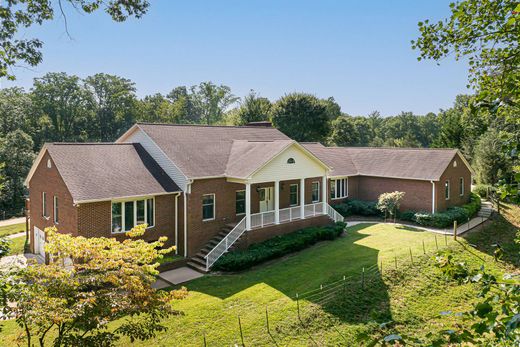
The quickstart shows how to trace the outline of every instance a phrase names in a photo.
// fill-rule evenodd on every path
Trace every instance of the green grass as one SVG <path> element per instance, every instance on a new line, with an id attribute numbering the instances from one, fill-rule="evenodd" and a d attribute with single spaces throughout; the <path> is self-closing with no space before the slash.
<path id="1" fill-rule="evenodd" d="M 0 237 L 14 234 L 22 232 L 25 232 L 26 223 L 21 223 L 20 224 L 16 224 L 7 226 L 4 226 L 0 227 Z"/>
<path id="2" fill-rule="evenodd" d="M 184 259 L 182 256 L 174 254 L 175 253 L 171 253 L 163 256 L 163 258 L 157 260 L 158 263 L 161 264 L 170 263 L 178 261 Z"/>
<path id="3" fill-rule="evenodd" d="M 453 248 L 458 259 L 476 267 L 484 263 L 494 272 L 504 271 L 505 266 L 493 262 L 491 255 L 475 250 L 466 253 L 467 243 L 462 239 L 458 242 L 431 233 L 380 224 L 363 224 L 348 228 L 346 236 L 332 241 L 322 242 L 308 249 L 238 274 L 210 275 L 185 284 L 189 292 L 188 298 L 173 303 L 174 308 L 183 312 L 181 316 L 172 317 L 165 321 L 168 331 L 161 333 L 153 340 L 132 344 L 139 346 L 202 346 L 204 334 L 209 346 L 228 346 L 241 343 L 238 325 L 238 315 L 241 320 L 245 343 L 249 346 L 270 346 L 275 345 L 266 330 L 264 310 L 268 309 L 272 335 L 279 346 L 293 346 L 312 345 L 311 339 L 322 345 L 362 345 L 367 343 L 366 335 L 372 336 L 379 323 L 393 321 L 398 332 L 411 336 L 424 338 L 428 332 L 451 328 L 457 323 L 464 324 L 461 317 L 453 315 L 443 316 L 442 311 L 461 312 L 467 310 L 476 299 L 477 288 L 472 285 L 459 285 L 445 280 L 433 264 L 432 255 L 436 249 L 436 237 L 438 246 Z M 313 299 L 300 301 L 303 327 L 298 319 L 295 294 L 317 289 L 322 284 L 341 279 L 351 275 L 345 294 L 331 304 L 321 306 Z M 0 345 L 10 345 L 21 331 L 13 321 L 7 321 L 0 335 Z M 383 275 L 377 270 L 368 276 L 365 288 L 360 289 L 361 269 L 383 265 Z M 118 341 L 121 346 L 130 345 L 129 340 Z M 410 263 L 410 250 L 414 258 L 414 267 Z M 423 255 L 423 242 L 428 255 Z M 394 271 L 396 258 L 399 270 Z"/>
<path id="4" fill-rule="evenodd" d="M 26 237 L 24 236 L 20 236 L 22 237 L 18 237 L 11 239 L 10 238 L 11 244 L 11 248 L 9 254 L 9 255 L 22 254 L 24 253 L 24 250 L 26 242 Z"/>

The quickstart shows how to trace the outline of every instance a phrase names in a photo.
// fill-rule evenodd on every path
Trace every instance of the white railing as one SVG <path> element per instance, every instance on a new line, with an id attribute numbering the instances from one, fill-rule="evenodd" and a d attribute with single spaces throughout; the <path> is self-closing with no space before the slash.
<path id="1" fill-rule="evenodd" d="M 251 228 L 262 228 L 262 227 L 270 225 L 275 224 L 275 212 L 276 211 L 273 210 L 259 213 L 251 214 Z"/>
<path id="2" fill-rule="evenodd" d="M 216 246 L 205 256 L 206 262 L 206 270 L 208 270 L 234 243 L 246 230 L 246 219 L 245 216 Z"/>
<path id="3" fill-rule="evenodd" d="M 344 221 L 344 217 L 336 211 L 333 207 L 328 204 L 327 205 L 327 213 L 331 219 L 335 222 L 342 222 Z"/>

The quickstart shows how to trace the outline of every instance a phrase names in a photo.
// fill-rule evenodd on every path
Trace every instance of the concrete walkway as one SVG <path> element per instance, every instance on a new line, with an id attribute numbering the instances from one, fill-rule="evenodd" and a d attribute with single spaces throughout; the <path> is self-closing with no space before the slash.
<path id="1" fill-rule="evenodd" d="M 18 218 L 13 218 L 5 220 L 1 220 L 0 223 L 0 227 L 12 225 L 23 223 L 25 223 L 26 219 L 25 217 L 20 217 Z"/>
<path id="2" fill-rule="evenodd" d="M 153 286 L 154 288 L 159 289 L 165 288 L 171 286 L 186 282 L 204 276 L 204 275 L 188 267 L 183 267 L 171 270 L 163 272 L 158 275 L 158 279 Z"/>
<path id="3" fill-rule="evenodd" d="M 12 239 L 20 237 L 24 237 L 26 234 L 25 232 L 22 232 L 18 233 L 5 236 L 7 237 L 5 238 Z"/>

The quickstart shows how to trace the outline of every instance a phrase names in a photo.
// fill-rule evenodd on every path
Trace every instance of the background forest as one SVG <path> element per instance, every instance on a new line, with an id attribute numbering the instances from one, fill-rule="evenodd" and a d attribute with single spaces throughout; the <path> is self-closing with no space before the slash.
<path id="1" fill-rule="evenodd" d="M 18 88 L 0 89 L 0 212 L 0 218 L 20 214 L 24 205 L 25 191 L 23 182 L 36 154 L 45 142 L 114 141 L 135 122 L 151 122 L 218 125 L 243 125 L 253 121 L 271 121 L 273 125 L 292 138 L 299 141 L 317 141 L 334 146 L 371 146 L 459 148 L 477 171 L 476 182 L 484 184 L 495 184 L 501 179 L 511 180 L 512 159 L 502 149 L 507 142 L 520 136 L 518 125 L 507 124 L 486 108 L 476 107 L 473 96 L 459 95 L 449 109 L 423 115 L 404 112 L 394 116 L 383 117 L 377 110 L 368 115 L 350 115 L 343 113 L 333 97 L 320 99 L 310 94 L 298 93 L 288 94 L 275 101 L 262 97 L 253 91 L 243 98 L 236 97 L 228 86 L 205 82 L 192 86 L 178 86 L 165 95 L 159 93 L 138 98 L 134 82 L 127 79 L 102 73 L 83 78 L 63 73 L 50 73 L 34 80 L 33 87 L 28 91 Z"/>

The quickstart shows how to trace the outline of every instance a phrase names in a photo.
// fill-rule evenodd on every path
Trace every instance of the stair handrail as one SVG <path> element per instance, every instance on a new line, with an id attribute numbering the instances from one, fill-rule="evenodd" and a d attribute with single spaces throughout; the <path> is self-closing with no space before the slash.
<path id="1" fill-rule="evenodd" d="M 344 222 L 344 217 L 338 212 L 329 204 L 327 202 L 327 213 L 330 218 L 335 222 Z"/>
<path id="2" fill-rule="evenodd" d="M 208 252 L 204 258 L 206 259 L 206 271 L 225 253 L 226 253 L 231 246 L 235 243 L 246 230 L 246 216 L 236 224 L 236 226 L 209 252 Z"/>

